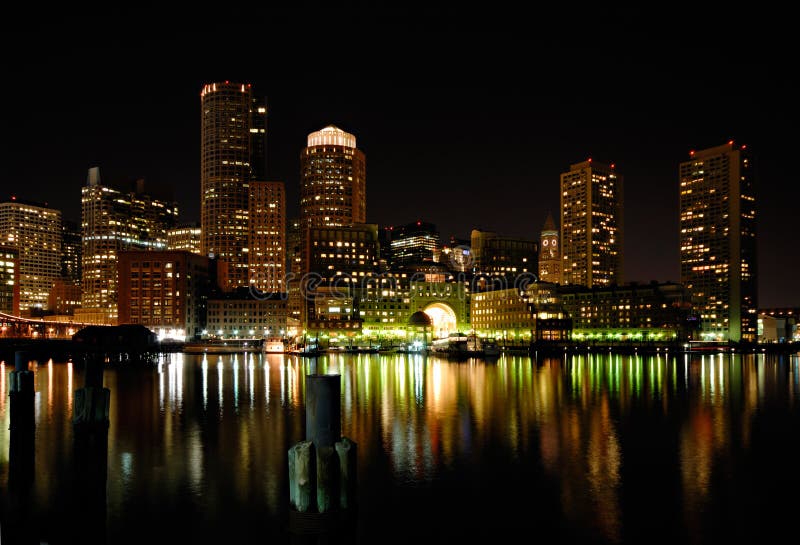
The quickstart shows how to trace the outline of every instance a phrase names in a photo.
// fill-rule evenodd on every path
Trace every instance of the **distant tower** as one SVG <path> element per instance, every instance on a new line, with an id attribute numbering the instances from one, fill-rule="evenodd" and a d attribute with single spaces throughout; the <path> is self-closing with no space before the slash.
<path id="1" fill-rule="evenodd" d="M 284 183 L 279 181 L 251 181 L 250 186 L 250 235 L 248 247 L 250 270 L 250 284 L 260 291 L 274 293 L 286 291 L 285 267 L 286 263 L 286 203 Z"/>
<path id="2" fill-rule="evenodd" d="M 623 283 L 623 178 L 617 172 L 614 164 L 606 165 L 589 160 L 571 165 L 569 171 L 561 174 L 561 215 L 562 277 L 563 283 L 589 286 L 605 286 Z"/>
<path id="3" fill-rule="evenodd" d="M 562 268 L 561 250 L 559 242 L 559 232 L 555 225 L 552 215 L 549 212 L 541 232 L 540 239 L 539 268 L 539 280 L 543 282 L 558 283 L 562 283 L 561 266 Z"/>
<path id="4" fill-rule="evenodd" d="M 266 174 L 265 142 L 266 136 L 266 106 L 258 98 L 254 98 L 250 84 L 226 82 L 205 84 L 201 92 L 201 250 L 204 256 L 212 254 L 227 265 L 227 289 L 249 285 L 247 246 L 249 231 L 249 182 Z"/>
<path id="5" fill-rule="evenodd" d="M 690 153 L 690 160 L 680 163 L 680 229 L 681 281 L 689 291 L 696 311 L 700 314 L 702 335 L 705 340 L 757 341 L 756 211 L 753 160 L 745 146 L 737 147 L 731 141 L 724 145 Z"/>

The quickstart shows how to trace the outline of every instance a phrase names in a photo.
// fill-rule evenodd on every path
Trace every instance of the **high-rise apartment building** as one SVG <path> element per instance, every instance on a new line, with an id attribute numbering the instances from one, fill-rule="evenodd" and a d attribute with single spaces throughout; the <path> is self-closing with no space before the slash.
<path id="1" fill-rule="evenodd" d="M 248 255 L 250 271 L 250 285 L 262 292 L 277 293 L 286 291 L 286 200 L 284 183 L 279 181 L 250 181 L 249 210 L 250 232 L 248 246 Z"/>
<path id="2" fill-rule="evenodd" d="M 562 279 L 564 283 L 588 286 L 606 286 L 623 283 L 623 178 L 616 170 L 614 164 L 607 165 L 589 160 L 569 166 L 570 170 L 561 174 L 561 213 Z"/>
<path id="3" fill-rule="evenodd" d="M 45 204 L 26 201 L 13 197 L 0 203 L 0 241 L 3 245 L 16 249 L 18 253 L 19 307 L 23 316 L 29 316 L 33 313 L 47 308 L 48 295 L 54 281 L 61 276 L 62 233 L 61 212 Z"/>
<path id="4" fill-rule="evenodd" d="M 183 225 L 167 230 L 167 250 L 186 251 L 196 254 L 201 255 L 201 228 L 198 222 L 197 224 Z"/>
<path id="5" fill-rule="evenodd" d="M 561 249 L 559 242 L 560 235 L 559 231 L 556 227 L 552 214 L 548 214 L 540 236 L 539 269 L 539 281 L 560 284 L 562 281 L 561 266 L 562 268 Z"/>
<path id="6" fill-rule="evenodd" d="M 695 312 L 700 315 L 702 336 L 707 340 L 737 341 L 757 341 L 756 205 L 753 160 L 745 146 L 736 147 L 731 141 L 724 145 L 690 152 L 690 160 L 680 163 L 680 233 L 681 281 L 691 294 Z"/>
<path id="7" fill-rule="evenodd" d="M 249 234 L 249 183 L 266 174 L 266 105 L 253 96 L 251 84 L 225 82 L 206 84 L 201 91 L 201 207 L 202 255 L 215 257 L 227 264 L 228 270 L 226 290 L 249 285 L 247 245 Z"/>
<path id="8" fill-rule="evenodd" d="M 144 180 L 137 180 L 131 189 L 116 188 L 101 182 L 99 168 L 95 166 L 88 171 L 87 184 L 82 188 L 82 231 L 83 235 L 82 262 L 82 288 L 81 309 L 76 310 L 76 316 L 81 316 L 84 321 L 100 323 L 117 323 L 118 275 L 118 253 L 125 250 L 165 250 L 167 245 L 167 231 L 175 226 L 178 213 L 177 205 L 165 195 L 157 195 L 149 188 L 145 189 Z"/>

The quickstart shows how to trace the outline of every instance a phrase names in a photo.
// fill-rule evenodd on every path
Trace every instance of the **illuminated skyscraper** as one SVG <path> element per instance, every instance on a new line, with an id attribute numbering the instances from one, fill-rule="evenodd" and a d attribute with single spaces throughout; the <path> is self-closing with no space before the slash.
<path id="1" fill-rule="evenodd" d="M 250 275 L 250 284 L 260 291 L 272 293 L 286 292 L 285 268 L 286 262 L 286 203 L 284 182 L 275 181 L 252 181 L 250 185 L 249 209 L 250 233 L 248 248 Z"/>
<path id="2" fill-rule="evenodd" d="M 731 141 L 724 145 L 703 150 L 690 152 L 690 160 L 680 163 L 680 229 L 681 281 L 690 292 L 696 313 L 701 316 L 701 334 L 706 340 L 755 341 L 757 337 L 756 219 L 753 161 L 745 146 L 737 147 Z"/>
<path id="3" fill-rule="evenodd" d="M 616 172 L 614 164 L 606 165 L 589 160 L 571 165 L 570 170 L 561 174 L 561 217 L 562 277 L 563 283 L 587 286 L 605 286 L 623 283 L 623 177 Z"/>
<path id="4" fill-rule="evenodd" d="M 167 231 L 175 226 L 178 213 L 177 205 L 169 199 L 145 189 L 144 180 L 138 180 L 131 189 L 122 189 L 101 183 L 98 166 L 89 170 L 86 186 L 82 187 L 82 235 L 83 239 L 82 258 L 82 286 L 81 309 L 76 309 L 76 316 L 80 316 L 83 321 L 102 323 L 116 323 L 118 315 L 118 253 L 125 250 L 165 250 L 167 245 Z M 156 277 L 145 279 L 148 283 L 161 281 Z"/>
<path id="5" fill-rule="evenodd" d="M 81 260 L 82 244 L 81 228 L 78 222 L 62 220 L 62 242 L 61 265 L 61 278 L 80 282 L 81 276 L 82 258 Z"/>
<path id="6" fill-rule="evenodd" d="M 265 154 L 266 124 L 266 106 L 253 96 L 250 84 L 223 82 L 206 84 L 201 91 L 201 223 L 202 239 L 201 250 L 204 255 L 212 255 L 227 264 L 227 289 L 249 285 L 247 242 L 249 235 L 248 212 L 249 183 L 266 174 Z"/>
<path id="7" fill-rule="evenodd" d="M 300 216 L 302 228 L 341 226 L 366 222 L 365 170 L 365 154 L 357 148 L 355 136 L 333 126 L 327 126 L 319 131 L 309 134 L 306 147 L 301 153 L 301 171 Z"/>
<path id="8" fill-rule="evenodd" d="M 548 214 L 540 236 L 539 271 L 539 281 L 561 284 L 562 280 L 561 269 L 562 265 L 561 252 L 561 248 L 559 242 L 559 232 L 556 227 L 552 214 Z"/>
<path id="9" fill-rule="evenodd" d="M 13 315 L 19 315 L 19 279 L 18 252 L 16 248 L 0 245 L 0 312 Z M 0 335 L 4 335 L 7 330 L 3 329 Z"/>
<path id="10" fill-rule="evenodd" d="M 62 229 L 61 220 L 61 212 L 44 204 L 25 201 L 13 197 L 8 200 L 0 203 L 0 243 L 18 251 L 19 308 L 22 315 L 29 316 L 32 310 L 46 309 L 48 296 L 53 283 L 61 274 Z"/>
<path id="11" fill-rule="evenodd" d="M 365 154 L 356 147 L 356 136 L 330 125 L 308 135 L 306 148 L 302 150 L 300 158 L 301 167 L 300 178 L 300 224 L 301 248 L 307 248 L 309 243 L 309 229 L 324 227 L 343 227 L 355 224 L 363 224 L 366 220 L 365 167 Z M 289 308 L 291 313 L 300 308 L 308 308 L 300 302 L 306 297 L 305 287 L 289 285 Z M 309 272 L 307 259 L 301 254 L 299 277 Z M 305 322 L 307 314 L 301 314 L 300 321 Z"/>

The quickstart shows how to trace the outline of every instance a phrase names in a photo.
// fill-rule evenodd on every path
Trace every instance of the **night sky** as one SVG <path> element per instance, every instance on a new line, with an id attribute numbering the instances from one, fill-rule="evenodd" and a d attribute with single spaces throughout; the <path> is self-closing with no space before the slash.
<path id="1" fill-rule="evenodd" d="M 326 3 L 326 10 L 267 9 L 203 14 L 199 3 L 189 14 L 138 7 L 114 12 L 77 12 L 74 8 L 4 18 L 0 45 L 3 51 L 3 151 L 2 194 L 49 202 L 74 220 L 80 219 L 80 190 L 90 166 L 99 166 L 106 183 L 140 178 L 174 188 L 183 222 L 199 221 L 200 89 L 204 83 L 227 80 L 253 83 L 256 93 L 268 96 L 268 158 L 270 178 L 286 181 L 290 216 L 298 213 L 299 155 L 309 133 L 331 123 L 354 134 L 367 159 L 367 220 L 384 226 L 422 220 L 436 223 L 442 235 L 467 238 L 473 227 L 536 239 L 549 211 L 558 219 L 558 174 L 586 158 L 614 163 L 625 178 L 625 280 L 679 280 L 678 223 L 678 163 L 688 158 L 689 150 L 720 145 L 732 139 L 754 151 L 758 167 L 759 306 L 800 306 L 800 260 L 797 245 L 798 174 L 795 130 L 798 125 L 797 93 L 786 80 L 796 70 L 788 18 L 775 14 L 689 11 L 651 15 L 649 11 L 621 11 L 601 6 L 577 13 L 515 13 L 407 6 L 392 12 L 353 9 L 358 3 Z"/>

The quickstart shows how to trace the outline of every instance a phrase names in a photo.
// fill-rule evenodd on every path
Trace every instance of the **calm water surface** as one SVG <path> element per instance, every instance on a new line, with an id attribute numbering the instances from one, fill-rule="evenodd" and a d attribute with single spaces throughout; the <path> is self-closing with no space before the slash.
<path id="1" fill-rule="evenodd" d="M 761 542 L 784 535 L 797 537 L 797 518 L 800 505 L 800 363 L 797 356 L 715 355 L 684 357 L 586 356 L 533 360 L 526 357 L 504 357 L 495 363 L 459 362 L 405 355 L 327 356 L 314 363 L 291 356 L 235 356 L 167 355 L 156 369 L 115 369 L 104 373 L 111 400 L 105 497 L 99 497 L 100 509 L 78 505 L 85 483 L 76 477 L 76 458 L 71 421 L 73 391 L 83 385 L 82 369 L 68 362 L 39 362 L 34 366 L 36 426 L 32 478 L 15 476 L 21 460 L 10 458 L 8 364 L 0 368 L 0 499 L 3 545 L 14 535 L 27 535 L 33 543 L 65 543 L 84 532 L 111 543 L 289 543 L 287 449 L 304 437 L 304 375 L 312 371 L 342 375 L 342 433 L 358 442 L 359 507 L 355 533 L 357 543 L 475 543 L 482 542 L 672 543 Z"/>

